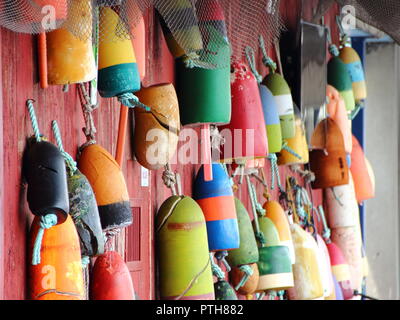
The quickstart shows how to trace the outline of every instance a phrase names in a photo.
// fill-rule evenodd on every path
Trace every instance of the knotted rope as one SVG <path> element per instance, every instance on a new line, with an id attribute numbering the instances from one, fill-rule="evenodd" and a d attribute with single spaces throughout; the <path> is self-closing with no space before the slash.
<path id="1" fill-rule="evenodd" d="M 289 142 L 285 141 L 284 142 L 282 146 L 282 150 L 284 150 L 288 152 L 300 160 L 303 158 L 291 148 L 286 144 Z"/>
<path id="2" fill-rule="evenodd" d="M 293 164 L 295 165 L 291 165 L 290 167 L 293 172 L 298 173 L 302 176 L 301 177 L 305 179 L 306 184 L 310 183 L 314 181 L 315 181 L 315 175 L 312 171 L 308 170 L 302 170 L 299 164 Z"/>
<path id="3" fill-rule="evenodd" d="M 229 264 L 226 260 L 225 258 L 228 256 L 228 252 L 225 250 L 221 251 L 219 251 L 215 253 L 215 258 L 219 261 L 223 263 L 225 267 L 227 272 L 230 272 L 231 270 L 231 268 Z"/>
<path id="4" fill-rule="evenodd" d="M 239 268 L 239 270 L 243 272 L 244 274 L 240 281 L 235 288 L 236 292 L 239 288 L 243 287 L 250 277 L 251 276 L 253 275 L 253 270 L 250 266 L 246 264 L 247 265 L 241 265 Z"/>
<path id="5" fill-rule="evenodd" d="M 223 279 L 225 278 L 225 274 L 222 270 L 214 261 L 213 255 L 214 254 L 210 253 L 211 270 L 212 270 L 213 275 L 217 277 L 219 279 Z"/>
<path id="6" fill-rule="evenodd" d="M 211 146 L 211 148 L 219 151 L 219 152 L 221 151 L 220 148 L 224 143 L 225 145 L 225 139 L 220 133 L 217 126 L 211 125 L 210 128 Z"/>
<path id="7" fill-rule="evenodd" d="M 96 143 L 95 139 L 95 135 L 97 132 L 94 122 L 92 112 L 98 108 L 98 104 L 94 105 L 91 103 L 91 99 L 86 89 L 85 84 L 81 83 L 78 86 L 78 90 L 80 94 L 81 103 L 82 107 L 85 124 L 85 126 L 82 130 L 87 138 L 87 143 L 80 147 L 82 149 L 91 144 Z"/>
<path id="8" fill-rule="evenodd" d="M 270 160 L 271 168 L 271 190 L 274 190 L 275 186 L 275 178 L 276 178 L 279 191 L 283 193 L 284 191 L 281 184 L 279 170 L 277 162 L 277 158 L 276 154 L 272 153 L 268 155 L 268 159 Z"/>
<path id="9" fill-rule="evenodd" d="M 162 178 L 163 181 L 166 186 L 171 189 L 171 191 L 174 196 L 177 195 L 176 184 L 177 182 L 176 175 L 171 169 L 170 164 L 166 164 L 168 165 L 165 165 L 165 170 L 163 171 Z"/>
<path id="10" fill-rule="evenodd" d="M 264 40 L 262 35 L 259 35 L 259 45 L 263 55 L 262 60 L 263 64 L 270 69 L 270 72 L 275 73 L 277 66 L 275 62 L 268 56 L 266 49 Z"/>
<path id="11" fill-rule="evenodd" d="M 208 69 L 212 69 L 216 66 L 215 65 L 204 62 L 200 60 L 200 56 L 195 52 L 190 52 L 186 54 L 182 57 L 183 64 L 184 62 L 185 67 L 191 69 L 195 67 Z"/>
<path id="12" fill-rule="evenodd" d="M 258 83 L 261 83 L 262 81 L 262 77 L 258 72 L 256 67 L 255 56 L 253 48 L 249 46 L 246 46 L 245 50 L 246 54 L 246 57 L 249 64 L 251 70 Z"/>
<path id="13" fill-rule="evenodd" d="M 40 217 L 40 227 L 37 234 L 34 244 L 32 258 L 32 265 L 36 265 L 40 264 L 41 260 L 41 256 L 40 256 L 42 241 L 45 229 L 48 229 L 58 224 L 57 214 L 48 214 Z"/>
<path id="14" fill-rule="evenodd" d="M 57 144 L 60 151 L 63 156 L 70 175 L 71 177 L 77 170 L 77 164 L 73 159 L 64 149 L 60 132 L 58 125 L 56 120 L 52 120 L 52 128 L 56 141 Z"/>
<path id="15" fill-rule="evenodd" d="M 137 97 L 132 93 L 126 93 L 118 96 L 118 101 L 123 105 L 127 107 L 132 108 L 139 107 L 149 112 L 150 111 L 151 111 L 150 107 L 147 106 L 139 101 L 139 98 Z"/>

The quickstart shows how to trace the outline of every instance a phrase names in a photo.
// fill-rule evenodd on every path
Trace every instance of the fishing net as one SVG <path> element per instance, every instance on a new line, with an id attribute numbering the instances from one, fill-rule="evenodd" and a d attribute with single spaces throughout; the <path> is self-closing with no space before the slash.
<path id="1" fill-rule="evenodd" d="M 400 0 L 382 0 L 378 1 L 374 0 L 336 0 L 336 2 L 343 6 L 342 15 L 342 19 L 353 10 L 351 7 L 347 7 L 349 10 L 346 14 L 346 6 L 349 5 L 353 7 L 355 15 L 358 19 L 381 30 L 382 30 L 392 37 L 397 43 L 400 43 Z"/>

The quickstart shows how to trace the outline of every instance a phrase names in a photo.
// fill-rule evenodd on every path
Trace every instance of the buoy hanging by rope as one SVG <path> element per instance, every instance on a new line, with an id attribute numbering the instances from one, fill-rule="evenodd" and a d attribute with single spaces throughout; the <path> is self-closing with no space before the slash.
<path id="1" fill-rule="evenodd" d="M 190 197 L 178 196 L 170 196 L 161 206 L 156 217 L 155 229 L 156 237 L 158 265 L 159 263 L 160 298 L 163 300 L 213 300 L 215 299 L 209 252 L 206 222 L 202 211 L 199 205 Z"/>
<path id="2" fill-rule="evenodd" d="M 90 300 L 136 300 L 136 298 L 131 276 L 129 270 L 121 256 L 116 251 L 108 251 L 96 258 L 91 274 L 90 291 Z"/>
<path id="3" fill-rule="evenodd" d="M 70 84 L 90 81 L 96 78 L 97 73 L 91 38 L 84 40 L 71 33 L 66 27 L 62 27 L 46 34 L 47 42 L 47 55 L 48 77 L 48 83 L 52 85 L 66 85 Z M 69 7 L 69 15 L 68 24 L 78 24 L 88 32 L 92 33 L 92 25 L 91 0 L 83 0 L 81 1 L 72 1 Z"/>
<path id="4" fill-rule="evenodd" d="M 213 177 L 213 181 L 205 181 L 205 173 L 204 166 L 201 166 L 197 174 L 194 184 L 193 197 L 201 207 L 205 217 L 207 228 L 209 251 L 217 251 L 235 249 L 239 248 L 240 244 L 239 239 L 239 230 L 232 187 L 228 176 L 221 164 L 212 163 Z"/>
<path id="5" fill-rule="evenodd" d="M 131 26 L 131 38 L 132 44 L 134 49 L 141 81 L 145 78 L 146 74 L 146 30 L 143 16 L 141 11 L 139 7 L 136 2 L 132 2 L 132 8 L 126 12 L 128 16 L 127 21 L 136 21 L 136 24 Z"/>
<path id="6" fill-rule="evenodd" d="M 324 241 L 322 237 L 318 234 L 316 234 L 316 238 L 318 247 L 318 264 L 320 268 L 320 272 L 322 280 L 324 293 L 323 297 L 326 300 L 334 294 L 334 285 L 332 276 L 331 265 L 329 254 L 328 250 Z"/>
<path id="7" fill-rule="evenodd" d="M 140 108 L 134 108 L 135 116 L 134 149 L 136 158 L 141 165 L 150 170 L 156 170 L 166 165 L 174 155 L 177 148 L 180 128 L 180 121 L 178 99 L 173 84 L 163 84 L 142 89 L 136 93 L 141 102 L 150 107 L 152 111 L 147 111 Z"/>
<path id="8" fill-rule="evenodd" d="M 45 231 L 41 243 L 41 258 L 39 263 L 35 265 L 29 265 L 29 299 L 34 300 L 84 300 L 85 295 L 79 239 L 74 223 L 69 215 L 64 223 L 53 226 Z M 37 237 L 43 227 L 41 218 L 37 216 L 34 218 L 29 235 L 29 259 L 32 260 Z"/>

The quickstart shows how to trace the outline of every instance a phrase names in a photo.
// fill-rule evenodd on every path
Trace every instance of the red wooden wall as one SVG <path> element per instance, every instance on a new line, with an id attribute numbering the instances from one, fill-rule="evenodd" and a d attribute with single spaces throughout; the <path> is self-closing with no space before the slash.
<path id="1" fill-rule="evenodd" d="M 1 67 L 0 82 L 2 89 L 0 93 L 0 142 L 3 146 L 0 150 L 0 247 L 0 298 L 9 299 L 24 299 L 26 295 L 26 248 L 27 234 L 32 218 L 26 203 L 26 187 L 21 180 L 21 158 L 25 145 L 25 139 L 32 134 L 31 126 L 25 104 L 27 99 L 34 99 L 41 132 L 54 142 L 51 130 L 51 121 L 55 119 L 59 122 L 65 150 L 75 157 L 77 148 L 86 140 L 81 130 L 84 125 L 81 108 L 75 86 L 71 86 L 66 94 L 60 86 L 53 86 L 46 90 L 40 89 L 38 84 L 35 36 L 17 34 L 2 28 L 0 32 L 1 49 L 0 54 Z M 132 275 L 136 291 L 141 299 L 152 299 L 156 298 L 155 283 L 153 218 L 162 202 L 170 195 L 170 191 L 163 185 L 161 178 L 162 170 L 150 172 L 150 187 L 142 187 L 140 183 L 141 166 L 134 160 L 129 134 L 123 168 L 128 185 L 135 222 L 117 244 L 119 251 L 124 254 Z M 160 29 L 151 12 L 146 17 L 148 69 L 156 71 L 148 74 L 143 83 L 144 87 L 159 83 L 173 82 L 174 76 L 173 60 L 164 42 Z M 101 99 L 100 108 L 94 112 L 96 126 L 98 130 L 97 141 L 115 155 L 119 112 L 119 106 L 116 100 Z M 295 27 L 300 9 L 301 0 L 281 0 L 281 13 L 288 27 Z M 183 193 L 191 196 L 192 180 L 199 166 L 178 165 L 173 167 L 182 175 Z M 333 40 L 337 43 L 337 29 L 334 23 L 334 15 L 338 12 L 335 5 L 326 16 L 326 24 L 331 25 Z M 302 17 L 309 21 L 312 13 L 311 9 L 318 1 L 310 0 L 306 2 Z M 250 211 L 250 203 L 245 185 L 236 194 Z M 314 192 L 313 198 L 316 204 L 321 203 L 321 192 Z M 286 168 L 280 167 L 282 182 L 287 174 L 293 174 Z M 260 185 L 257 191 L 261 202 L 263 189 Z M 265 169 L 269 176 L 269 164 Z"/>

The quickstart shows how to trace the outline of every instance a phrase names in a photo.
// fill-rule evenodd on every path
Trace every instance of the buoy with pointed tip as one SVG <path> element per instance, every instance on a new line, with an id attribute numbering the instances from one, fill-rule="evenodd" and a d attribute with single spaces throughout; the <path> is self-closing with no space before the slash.
<path id="1" fill-rule="evenodd" d="M 110 153 L 98 144 L 90 144 L 84 148 L 81 152 L 78 163 L 78 168 L 86 177 L 89 181 L 95 194 L 100 216 L 103 231 L 107 231 L 128 226 L 133 222 L 132 212 L 130 206 L 129 196 L 124 176 L 120 167 Z"/>
<path id="2" fill-rule="evenodd" d="M 99 42 L 98 89 L 100 95 L 105 98 L 114 97 L 127 93 L 137 92 L 140 88 L 140 78 L 134 50 L 130 39 L 121 35 L 122 31 L 118 28 L 123 28 L 123 24 L 117 13 L 111 7 L 100 7 L 100 20 L 99 22 L 100 28 L 108 31 L 106 36 Z"/>
<path id="3" fill-rule="evenodd" d="M 334 187 L 335 186 L 348 184 L 349 180 L 349 170 L 347 165 L 346 154 L 344 146 L 343 136 L 339 128 L 332 119 L 326 118 L 318 124 L 312 135 L 311 142 L 312 149 L 310 153 L 310 170 L 315 173 L 315 180 L 311 184 L 313 189 Z"/>
<path id="4" fill-rule="evenodd" d="M 205 181 L 204 172 L 204 165 L 199 168 L 194 184 L 193 197 L 200 206 L 204 214 L 206 220 L 209 248 L 210 251 L 215 251 L 236 249 L 240 247 L 239 230 L 233 193 L 229 178 L 221 164 L 212 163 L 213 180 L 209 181 Z"/>
<path id="5" fill-rule="evenodd" d="M 29 284 L 29 299 L 34 300 L 84 300 L 85 294 L 84 283 L 82 269 L 80 245 L 78 235 L 73 221 L 69 215 L 64 223 L 52 227 L 44 232 L 41 247 L 41 260 L 39 264 L 35 265 L 29 264 L 29 274 L 28 278 Z M 40 217 L 35 217 L 30 228 L 29 241 L 29 261 L 31 261 L 33 249 L 40 227 Z"/>
<path id="6" fill-rule="evenodd" d="M 136 93 L 141 102 L 150 107 L 152 111 L 147 111 L 141 108 L 134 108 L 135 116 L 134 150 L 137 161 L 144 167 L 150 170 L 156 170 L 165 166 L 175 154 L 177 148 L 180 125 L 179 108 L 177 96 L 173 84 L 162 84 L 142 89 Z"/>
<path id="7" fill-rule="evenodd" d="M 90 300 L 136 300 L 132 279 L 128 268 L 121 256 L 116 251 L 107 251 L 107 252 L 99 256 L 96 260 L 91 273 L 90 290 Z"/>
<path id="8" fill-rule="evenodd" d="M 235 290 L 232 287 L 226 280 L 220 279 L 214 284 L 215 298 L 215 300 L 238 300 Z"/>
<path id="9" fill-rule="evenodd" d="M 214 291 L 213 282 L 207 238 L 207 231 L 206 224 L 203 213 L 199 205 L 190 197 L 171 196 L 161 206 L 156 217 L 155 227 L 157 248 L 157 257 L 159 265 L 160 298 L 164 300 L 214 300 Z"/>

